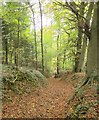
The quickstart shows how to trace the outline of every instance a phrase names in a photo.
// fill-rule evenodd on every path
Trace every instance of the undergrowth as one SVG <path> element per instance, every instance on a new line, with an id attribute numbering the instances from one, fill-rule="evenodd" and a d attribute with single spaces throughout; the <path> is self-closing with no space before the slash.
<path id="1" fill-rule="evenodd" d="M 2 75 L 3 87 L 3 94 L 4 98 L 10 98 L 7 96 L 10 91 L 12 91 L 17 94 L 20 94 L 27 93 L 36 88 L 37 87 L 46 87 L 47 85 L 47 81 L 46 77 L 39 72 L 40 71 L 24 68 L 26 67 L 22 68 L 22 67 L 18 69 L 17 69 L 13 66 L 3 65 L 3 73 L 2 71 L 3 75 L 2 73 L 3 77 Z"/>
<path id="2" fill-rule="evenodd" d="M 87 119 L 92 118 L 97 118 L 97 111 L 98 107 L 96 106 L 98 106 L 97 93 L 97 87 L 98 77 L 93 74 L 92 76 L 87 83 L 82 86 L 83 85 L 81 84 L 85 82 L 84 77 L 82 82 L 82 76 L 81 78 L 81 76 L 77 75 L 75 80 L 73 79 L 71 79 L 71 81 L 75 88 L 75 85 L 73 84 L 76 84 L 76 87 L 74 93 L 68 100 L 68 106 L 67 104 L 68 108 L 67 106 L 68 109 L 66 111 L 66 116 L 70 116 L 68 117 L 77 119 L 81 118 L 85 118 L 85 119 L 89 118 Z M 80 80 L 79 81 L 79 82 L 76 81 Z M 77 77 L 78 76 L 78 79 Z"/>

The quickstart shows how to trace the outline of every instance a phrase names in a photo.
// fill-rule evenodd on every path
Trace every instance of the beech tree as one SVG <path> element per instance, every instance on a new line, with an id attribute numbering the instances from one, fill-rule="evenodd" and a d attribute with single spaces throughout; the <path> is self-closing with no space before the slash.
<path id="1" fill-rule="evenodd" d="M 39 1 L 39 7 L 40 11 L 41 23 L 41 29 L 40 27 L 41 31 L 41 47 L 42 59 L 42 73 L 44 73 L 44 56 L 43 43 L 43 20 L 42 16 L 43 18 L 42 11 L 42 4 L 40 0 Z"/>
<path id="2" fill-rule="evenodd" d="M 77 52 L 75 56 L 75 62 L 74 71 L 77 72 L 78 71 L 78 67 L 80 60 L 79 61 L 80 57 L 81 51 L 82 37 L 83 33 L 82 35 L 82 31 L 79 24 L 80 24 L 80 21 L 82 21 L 82 17 L 79 16 L 78 18 L 78 15 L 76 15 L 78 22 L 78 32 L 77 45 Z M 84 16 L 85 3 L 83 2 L 81 2 L 80 13 L 79 14 L 83 16 Z"/>
<path id="3" fill-rule="evenodd" d="M 85 57 L 87 46 L 88 37 L 84 34 L 83 41 L 83 43 L 80 57 L 78 69 L 78 72 L 82 71 L 82 70 L 84 66 L 85 61 L 86 63 Z M 90 24 L 92 13 L 93 8 L 94 4 L 94 2 L 93 2 L 91 3 L 90 3 L 86 17 L 87 23 L 89 27 L 90 25 Z"/>
<path id="4" fill-rule="evenodd" d="M 3 63 L 9 64 L 13 64 L 17 67 L 24 66 L 22 65 L 31 66 L 39 70 L 43 73 L 48 69 L 52 72 L 57 72 L 57 74 L 61 73 L 61 71 L 71 70 L 75 72 L 83 72 L 87 71 L 89 77 L 90 70 L 91 71 L 95 71 L 90 69 L 94 68 L 96 63 L 97 61 L 91 58 L 93 55 L 92 51 L 96 52 L 96 46 L 95 42 L 96 38 L 92 36 L 97 36 L 96 35 L 95 21 L 96 20 L 95 15 L 95 11 L 99 8 L 94 6 L 97 6 L 95 2 L 90 3 L 84 2 L 69 2 L 49 0 L 50 1 L 42 1 L 38 0 L 36 4 L 31 3 L 33 2 L 27 3 L 19 2 L 10 2 L 3 4 L 2 11 L 2 31 L 3 37 L 2 41 L 3 49 Z M 92 66 L 91 62 L 95 65 L 94 67 Z M 95 53 L 94 55 L 95 59 L 96 59 Z M 49 24 L 46 25 L 45 22 Z M 32 21 L 31 23 L 31 19 L 32 17 Z M 87 66 L 84 65 L 87 64 Z M 94 34 L 95 31 L 95 35 Z"/>
<path id="5" fill-rule="evenodd" d="M 99 52 L 98 54 L 99 49 L 99 45 L 98 41 L 99 35 L 98 36 L 99 29 L 98 25 L 99 27 L 99 20 L 97 16 L 99 13 L 99 2 L 97 2 L 96 4 L 95 2 L 94 9 L 93 17 L 91 29 L 91 34 L 90 38 L 91 38 L 89 42 L 88 50 L 87 61 L 87 78 L 92 77 L 90 76 L 94 74 L 94 76 L 99 76 L 99 68 L 98 70 L 99 64 Z"/>
<path id="6" fill-rule="evenodd" d="M 32 6 L 30 3 L 28 3 L 33 15 L 33 23 L 34 31 L 34 35 L 35 47 L 35 54 L 36 66 L 36 71 L 38 66 L 37 64 L 38 60 L 38 58 L 37 53 L 38 55 L 37 50 L 37 42 L 36 31 L 36 27 L 35 16 L 35 12 L 33 8 L 33 4 Z"/>

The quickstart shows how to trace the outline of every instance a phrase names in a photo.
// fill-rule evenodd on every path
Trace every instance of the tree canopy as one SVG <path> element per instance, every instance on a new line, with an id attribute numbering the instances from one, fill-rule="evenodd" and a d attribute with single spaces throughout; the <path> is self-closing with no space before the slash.
<path id="1" fill-rule="evenodd" d="M 47 70 L 52 73 L 57 72 L 58 75 L 60 71 L 71 70 L 76 72 L 79 72 L 87 70 L 86 65 L 88 61 L 88 57 L 87 59 L 88 54 L 89 44 L 92 38 L 91 33 L 92 35 L 92 23 L 95 12 L 95 6 L 97 6 L 97 3 L 93 2 L 92 3 L 84 2 L 66 2 L 62 0 L 58 1 L 52 0 L 45 1 L 47 0 L 37 0 L 39 1 L 28 2 L 30 1 L 24 2 L 3 2 L 2 5 L 2 34 L 3 42 L 2 40 L 3 50 L 3 60 L 2 62 L 6 64 L 14 64 L 18 67 L 19 66 L 31 66 L 42 71 L 43 73 Z"/>

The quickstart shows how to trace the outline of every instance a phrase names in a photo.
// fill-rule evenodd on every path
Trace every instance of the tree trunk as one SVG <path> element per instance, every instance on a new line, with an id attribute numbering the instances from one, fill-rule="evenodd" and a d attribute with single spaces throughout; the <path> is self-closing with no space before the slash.
<path id="1" fill-rule="evenodd" d="M 66 48 L 64 48 L 64 52 L 63 61 L 63 69 L 65 69 L 65 65 L 66 55 Z"/>
<path id="2" fill-rule="evenodd" d="M 42 8 L 41 1 L 39 0 L 39 5 L 40 11 L 41 23 L 41 47 L 42 59 L 42 73 L 44 73 L 44 56 L 43 43 L 43 25 L 42 12 Z"/>
<path id="3" fill-rule="evenodd" d="M 13 50 L 12 50 L 10 54 L 10 62 L 12 65 L 12 62 Z"/>
<path id="4" fill-rule="evenodd" d="M 2 38 L 3 52 L 3 62 L 4 64 L 8 64 L 8 36 L 9 30 L 9 26 L 5 20 L 3 18 L 2 21 L 2 36 L 3 34 Z"/>
<path id="5" fill-rule="evenodd" d="M 36 34 L 36 30 L 35 17 L 34 11 L 31 5 L 30 4 L 29 2 L 29 6 L 32 12 L 33 16 L 33 21 L 34 31 L 34 35 L 35 47 L 35 54 L 36 66 L 35 65 L 37 71 L 37 65 L 38 67 L 37 63 L 38 59 L 37 52 L 37 45 Z"/>
<path id="6" fill-rule="evenodd" d="M 57 37 L 57 74 L 58 76 L 60 72 L 59 71 L 59 34 Z"/>
<path id="7" fill-rule="evenodd" d="M 97 76 L 99 76 L 99 18 L 98 15 L 99 15 L 99 2 L 97 2 L 97 65 L 96 66 L 97 66 Z M 99 84 L 98 84 L 98 88 L 99 88 Z M 98 83 L 99 83 L 99 82 Z M 99 91 L 98 92 L 99 92 Z"/>
<path id="8" fill-rule="evenodd" d="M 78 71 L 78 67 L 80 58 L 81 50 L 82 36 L 82 30 L 79 25 L 79 24 L 82 20 L 82 18 L 78 18 L 78 35 L 77 46 L 77 50 L 75 58 L 75 61 L 74 72 L 77 72 Z M 81 4 L 80 14 L 83 16 L 84 15 L 85 3 L 83 1 Z"/>
<path id="9" fill-rule="evenodd" d="M 79 61 L 81 52 L 81 48 L 82 36 L 82 31 L 78 26 L 78 35 L 77 46 L 77 50 L 75 58 L 75 63 L 74 72 L 77 72 L 78 70 Z"/>
<path id="10" fill-rule="evenodd" d="M 17 69 L 19 66 L 19 39 L 20 35 L 19 26 L 20 28 L 19 23 L 20 22 L 18 17 L 18 25 L 17 38 L 16 43 L 15 47 L 16 45 L 15 54 L 15 63 Z"/>
<path id="11" fill-rule="evenodd" d="M 94 9 L 94 13 L 93 18 L 91 30 L 91 38 L 89 43 L 87 59 L 87 76 L 92 76 L 90 75 L 94 73 L 97 74 L 99 77 L 99 68 L 98 70 L 99 64 L 99 42 L 98 37 L 99 39 L 99 33 L 98 35 L 99 31 L 99 18 L 97 16 L 99 13 L 99 2 L 97 2 Z"/>
<path id="12" fill-rule="evenodd" d="M 12 48 L 12 35 L 10 30 L 10 49 L 11 51 L 10 52 L 9 63 L 12 64 L 12 58 L 14 50 L 14 48 Z"/>
<path id="13" fill-rule="evenodd" d="M 8 64 L 8 41 L 6 37 L 5 40 L 5 64 Z"/>
<path id="14" fill-rule="evenodd" d="M 91 34 L 88 48 L 87 59 L 87 73 L 84 79 L 84 81 L 82 85 L 79 87 L 83 87 L 86 83 L 87 84 L 90 79 L 88 78 L 92 78 L 90 82 L 92 82 L 93 79 L 94 81 L 94 77 L 96 81 L 96 77 L 99 78 L 99 39 L 98 41 L 99 37 L 99 33 L 98 35 L 99 31 L 99 18 L 97 17 L 99 13 L 99 2 L 97 2 L 94 7 L 94 12 L 92 22 L 91 30 Z"/>
<path id="15" fill-rule="evenodd" d="M 1 49 L 3 49 L 2 52 L 2 64 L 6 63 L 5 62 L 5 57 L 4 48 Z"/>
<path id="16" fill-rule="evenodd" d="M 78 67 L 78 72 L 81 72 L 84 66 L 85 60 L 86 51 L 87 45 L 87 37 L 88 36 L 84 35 L 83 42 L 82 50 L 81 53 Z M 92 2 L 92 4 L 91 2 L 88 10 L 87 17 L 86 16 L 87 21 L 86 21 L 88 25 L 89 26 L 90 26 L 90 22 L 93 8 L 94 4 L 94 2 Z"/>
<path id="17" fill-rule="evenodd" d="M 84 34 L 83 43 L 82 49 L 79 62 L 78 69 L 78 70 L 76 71 L 81 72 L 84 66 L 84 63 L 86 63 L 85 60 L 86 51 L 87 45 L 87 36 L 85 35 Z"/>

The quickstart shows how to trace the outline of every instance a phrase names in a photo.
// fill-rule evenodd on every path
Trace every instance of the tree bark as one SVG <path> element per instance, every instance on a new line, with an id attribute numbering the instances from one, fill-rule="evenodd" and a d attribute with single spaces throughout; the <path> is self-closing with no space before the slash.
<path id="1" fill-rule="evenodd" d="M 99 18 L 98 15 L 99 15 L 99 2 L 97 2 L 97 13 L 96 14 L 97 14 L 97 65 L 96 66 L 97 66 L 97 76 L 99 76 Z M 98 86 L 97 86 L 99 88 L 99 84 L 98 84 Z M 99 89 L 98 92 L 99 92 Z M 99 82 L 98 82 L 99 83 Z"/>
<path id="2" fill-rule="evenodd" d="M 6 55 L 5 60 L 5 64 L 8 64 L 8 41 L 6 37 L 5 39 L 5 57 Z"/>
<path id="3" fill-rule="evenodd" d="M 76 71 L 81 72 L 84 66 L 84 63 L 86 63 L 85 60 L 86 51 L 87 45 L 87 37 L 88 36 L 84 35 L 82 48 L 80 57 L 79 61 L 78 70 Z"/>
<path id="4" fill-rule="evenodd" d="M 82 20 L 82 17 L 79 17 L 78 20 L 78 35 L 77 46 L 77 50 L 75 58 L 75 61 L 74 72 L 78 72 L 78 67 L 80 58 L 81 50 L 82 37 L 83 33 L 82 35 L 82 30 L 79 26 L 79 24 Z M 83 16 L 84 16 L 85 3 L 83 1 L 81 4 L 80 14 Z"/>
<path id="5" fill-rule="evenodd" d="M 37 68 L 38 65 L 37 64 L 38 59 L 37 52 L 37 46 L 36 33 L 36 29 L 35 18 L 35 14 L 33 9 L 31 5 L 30 4 L 29 2 L 29 6 L 32 12 L 33 16 L 33 21 L 34 31 L 34 35 L 35 47 L 35 54 L 36 66 L 35 65 L 37 71 L 38 66 Z"/>
<path id="6" fill-rule="evenodd" d="M 5 23 L 7 22 L 3 20 L 2 22 L 3 26 L 3 29 L 4 33 L 2 34 L 5 34 L 5 37 L 3 37 L 4 44 L 3 42 L 4 45 L 5 55 L 5 58 L 4 56 L 5 60 L 4 63 L 7 64 L 8 64 L 8 35 L 9 31 L 8 27 L 10 27 Z"/>
<path id="7" fill-rule="evenodd" d="M 60 72 L 59 71 L 59 35 L 58 33 L 57 40 L 57 74 L 58 76 Z"/>
<path id="8" fill-rule="evenodd" d="M 78 70 L 79 61 L 81 52 L 81 48 L 82 36 L 82 32 L 80 28 L 78 26 L 78 35 L 77 46 L 77 50 L 75 58 L 75 61 L 74 72 L 77 72 Z"/>
<path id="9" fill-rule="evenodd" d="M 42 8 L 41 1 L 39 0 L 39 5 L 40 11 L 41 23 L 41 47 L 42 59 L 42 73 L 44 73 L 44 56 L 43 43 L 43 20 L 42 16 L 43 18 L 42 13 Z"/>
<path id="10" fill-rule="evenodd" d="M 81 72 L 84 66 L 85 60 L 86 51 L 87 45 L 87 39 L 88 39 L 86 35 L 84 35 L 83 42 L 83 44 L 80 57 L 78 68 L 78 72 Z M 89 26 L 90 26 L 90 22 L 92 14 L 93 6 L 94 6 L 94 2 L 90 3 L 90 4 L 87 15 L 86 20 L 88 21 L 86 21 L 88 25 Z"/>
<path id="11" fill-rule="evenodd" d="M 91 30 L 91 34 L 88 48 L 87 59 L 87 73 L 84 79 L 84 81 L 82 85 L 79 87 L 83 87 L 86 83 L 87 84 L 90 79 L 88 79 L 92 77 L 91 81 L 89 82 L 92 82 L 92 78 L 94 81 L 94 77 L 95 77 L 99 78 L 99 39 L 98 41 L 99 37 L 99 33 L 98 35 L 99 31 L 99 18 L 97 17 L 99 13 L 99 2 L 97 2 L 94 6 L 94 12 L 92 22 Z M 95 79 L 96 81 L 96 78 Z"/>
<path id="12" fill-rule="evenodd" d="M 18 25 L 17 28 L 18 26 L 17 37 L 16 45 L 14 46 L 16 46 L 15 53 L 15 64 L 17 69 L 19 66 L 19 40 L 20 34 L 19 27 L 20 29 L 19 21 L 20 23 L 19 17 L 17 21 L 18 21 Z"/>
<path id="13" fill-rule="evenodd" d="M 99 2 L 97 2 L 94 9 L 94 14 L 92 23 L 91 32 L 91 39 L 89 43 L 88 51 L 87 64 L 87 75 L 89 76 L 94 72 L 98 73 L 96 74 L 99 75 L 98 72 L 99 74 L 98 66 L 99 68 L 98 64 L 99 66 L 99 43 L 97 35 L 98 37 L 99 35 L 97 32 L 98 30 L 99 32 L 99 26 L 98 28 L 99 24 L 99 19 L 98 21 L 97 16 L 99 13 Z"/>
<path id="14" fill-rule="evenodd" d="M 65 65 L 66 55 L 66 48 L 64 48 L 64 52 L 63 61 L 63 69 L 65 69 Z"/>

